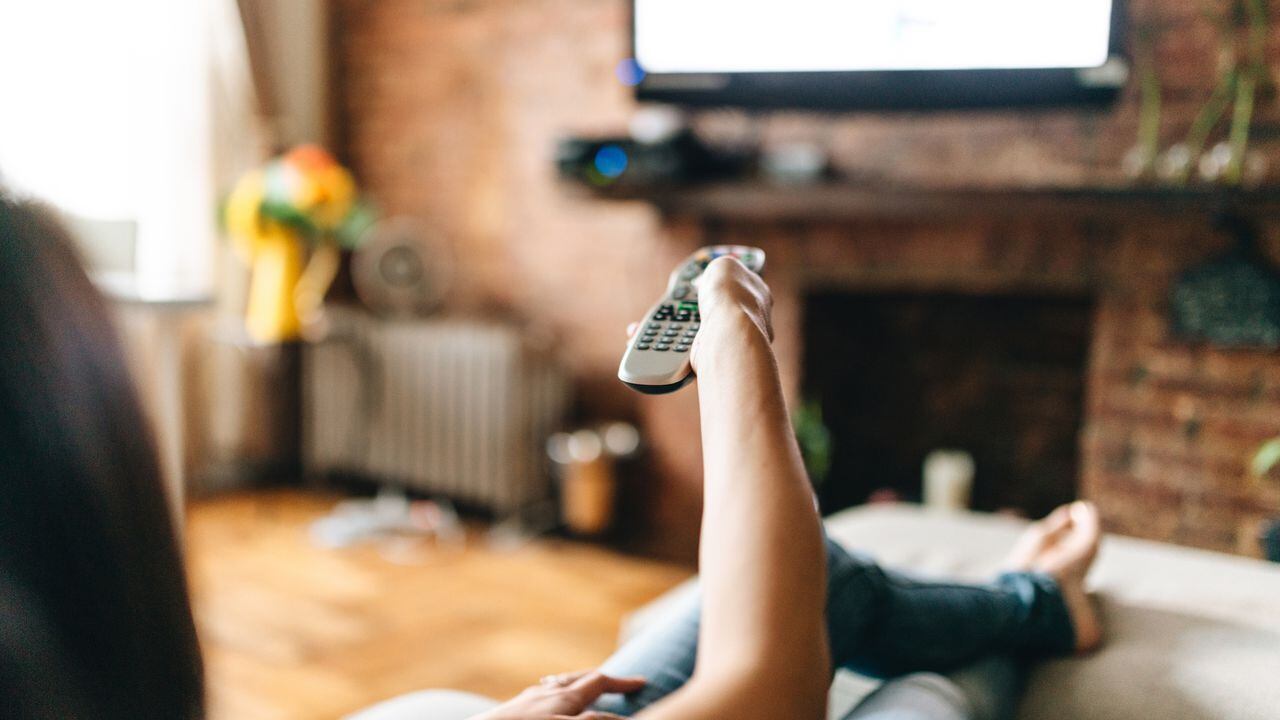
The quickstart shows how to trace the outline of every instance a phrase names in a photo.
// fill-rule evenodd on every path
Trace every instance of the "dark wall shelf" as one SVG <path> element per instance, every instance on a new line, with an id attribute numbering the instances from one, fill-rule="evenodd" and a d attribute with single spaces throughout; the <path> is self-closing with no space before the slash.
<path id="1" fill-rule="evenodd" d="M 949 188 L 859 184 L 847 182 L 830 182 L 807 185 L 778 185 L 761 182 L 728 182 L 664 187 L 618 187 L 594 189 L 577 188 L 598 199 L 645 201 L 666 214 L 729 220 L 839 220 L 876 219 L 929 220 L 962 216 L 1049 217 L 1113 220 L 1160 217 L 1193 217 L 1225 212 L 1263 219 L 1280 215 L 1280 186 L 1248 190 L 1207 187 L 1177 188 L 1132 187 L 1046 188 Z"/>

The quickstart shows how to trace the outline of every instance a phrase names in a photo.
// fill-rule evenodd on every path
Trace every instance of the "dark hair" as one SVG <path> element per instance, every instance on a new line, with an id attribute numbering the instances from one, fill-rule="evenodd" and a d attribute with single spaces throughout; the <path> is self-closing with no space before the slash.
<path id="1" fill-rule="evenodd" d="M 0 195 L 0 716 L 19 718 L 197 718 L 203 716 L 202 668 L 179 549 L 148 424 L 139 406 L 106 303 L 84 273 L 69 238 L 50 214 Z"/>

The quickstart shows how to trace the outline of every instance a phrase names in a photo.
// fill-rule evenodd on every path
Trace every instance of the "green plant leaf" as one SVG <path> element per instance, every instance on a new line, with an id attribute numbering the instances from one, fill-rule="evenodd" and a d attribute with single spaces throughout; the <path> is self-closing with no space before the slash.
<path id="1" fill-rule="evenodd" d="M 804 463 L 811 480 L 815 487 L 821 487 L 825 480 L 830 469 L 832 454 L 832 441 L 830 432 L 823 421 L 821 405 L 818 401 L 810 400 L 801 404 L 793 416 L 793 425 Z"/>
<path id="2" fill-rule="evenodd" d="M 340 247 L 349 250 L 357 249 L 364 240 L 366 231 L 380 218 L 379 209 L 369 202 L 362 200 L 356 203 L 348 214 L 335 230 L 334 235 Z"/>

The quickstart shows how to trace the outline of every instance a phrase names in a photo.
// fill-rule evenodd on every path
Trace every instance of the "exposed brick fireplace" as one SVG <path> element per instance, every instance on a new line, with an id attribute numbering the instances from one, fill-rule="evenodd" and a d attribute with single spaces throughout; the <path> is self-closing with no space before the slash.
<path id="1" fill-rule="evenodd" d="M 673 234 L 688 247 L 708 240 L 762 245 L 770 255 L 769 279 L 776 295 L 777 346 L 788 385 L 798 400 L 815 379 L 804 372 L 832 372 L 817 358 L 804 357 L 816 344 L 805 340 L 806 324 L 857 323 L 864 312 L 891 318 L 950 306 L 953 318 L 1021 317 L 1013 331 L 1033 342 L 1058 344 L 1035 363 L 1044 375 L 1008 379 L 998 403 L 1014 403 L 1025 389 L 1028 408 L 996 408 L 966 399 L 964 410 L 996 433 L 1019 417 L 1032 426 L 1006 458 L 989 460 L 993 487 L 977 486 L 976 501 L 982 507 L 1012 506 L 1032 513 L 1073 494 L 1099 502 L 1110 531 L 1255 555 L 1257 526 L 1280 509 L 1280 488 L 1252 479 L 1246 465 L 1260 442 L 1280 432 L 1280 364 L 1275 353 L 1257 350 L 1231 350 L 1184 342 L 1171 335 L 1167 314 L 1171 286 L 1183 271 L 1222 252 L 1229 242 L 1213 230 L 1211 213 L 1136 214 L 1126 219 L 1038 213 L 1025 219 L 1012 207 L 916 220 L 896 211 L 891 218 L 761 221 L 757 218 L 673 218 Z M 918 483 L 918 459 L 898 460 L 898 474 L 829 491 L 836 505 L 861 500 L 866 491 L 887 485 L 912 496 L 910 482 Z M 687 427 L 684 404 L 653 402 L 645 409 L 653 424 Z M 1020 486 L 1040 461 L 1055 479 L 1035 489 Z M 969 381 L 993 383 L 1002 369 L 986 368 L 972 374 Z M 1018 347 L 991 340 L 985 348 L 1006 357 Z M 1035 335 L 1036 314 L 1054 324 L 1056 332 Z M 659 459 L 696 473 L 681 454 L 663 455 Z M 865 327 L 849 335 L 848 342 L 874 339 L 876 331 Z M 1060 433 L 1078 421 L 1079 434 L 1069 440 Z M 1065 405 L 1061 408 L 1032 408 L 1040 402 Z M 658 438 L 676 449 L 676 438 Z M 1061 455 L 1065 442 L 1075 457 Z M 996 442 L 982 452 L 1002 450 Z"/>
<path id="2" fill-rule="evenodd" d="M 805 298 L 826 293 L 1088 298 L 1092 303 L 1077 454 L 1077 492 L 1100 502 L 1112 531 L 1254 555 L 1255 528 L 1265 515 L 1280 515 L 1280 483 L 1261 484 L 1249 477 L 1245 463 L 1261 439 L 1280 433 L 1280 358 L 1273 352 L 1224 350 L 1181 342 L 1171 335 L 1167 318 L 1169 288 L 1179 274 L 1221 251 L 1225 242 L 1211 232 L 1209 212 L 1175 212 L 1140 202 L 1102 218 L 1069 210 L 1029 213 L 1033 201 L 1004 200 L 964 212 L 940 211 L 911 193 L 881 193 L 857 209 L 835 198 L 811 212 L 803 206 L 816 191 L 794 190 L 801 207 L 772 207 L 739 198 L 735 211 L 655 210 L 650 203 L 608 203 L 572 195 L 554 181 L 553 147 L 564 132 L 619 131 L 636 108 L 628 90 L 614 81 L 614 67 L 626 53 L 627 3 L 623 0 L 552 0 L 536 3 L 337 0 L 333 5 L 342 151 L 382 208 L 422 218 L 437 228 L 460 260 L 450 310 L 520 315 L 557 338 L 577 382 L 582 419 L 633 418 L 643 427 L 650 452 L 642 488 L 648 505 L 623 509 L 644 519 L 668 546 L 688 553 L 696 532 L 700 470 L 696 398 L 689 391 L 663 398 L 639 398 L 615 380 L 622 328 L 642 313 L 671 268 L 685 253 L 704 242 L 737 241 L 764 246 L 770 255 L 769 280 L 777 295 L 778 352 L 793 397 L 801 397 Z M 1136 83 L 1114 108 L 926 114 L 770 115 L 718 112 L 693 118 L 697 129 L 709 138 L 762 146 L 796 140 L 828 147 L 840 177 L 874 186 L 1093 187 L 1123 185 L 1122 159 L 1134 142 L 1138 118 Z M 1179 140 L 1213 90 L 1220 49 L 1216 30 L 1196 0 L 1136 0 L 1128 4 L 1133 26 L 1155 28 L 1165 106 L 1162 146 Z M 1268 102 L 1256 118 L 1257 147 L 1271 159 L 1272 183 L 1280 169 L 1280 110 Z M 1265 247 L 1273 261 L 1280 259 L 1272 208 Z"/>
<path id="3" fill-rule="evenodd" d="M 1035 518 L 1078 496 L 1079 437 L 1084 409 L 1085 372 L 1094 313 L 1091 298 L 1078 295 L 846 292 L 811 293 L 804 301 L 802 396 L 822 409 L 823 421 L 833 437 L 831 466 L 818 495 L 827 514 L 865 501 L 884 490 L 904 499 L 921 500 L 921 468 L 928 453 L 939 449 L 961 450 L 973 458 L 976 468 L 972 504 L 977 510 L 1012 510 Z"/>

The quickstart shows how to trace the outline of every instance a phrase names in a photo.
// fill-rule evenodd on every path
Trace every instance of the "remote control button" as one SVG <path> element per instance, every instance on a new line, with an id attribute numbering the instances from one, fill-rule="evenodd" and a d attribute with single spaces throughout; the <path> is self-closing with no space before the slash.
<path id="1" fill-rule="evenodd" d="M 693 322 L 689 327 L 691 331 L 696 331 L 700 329 L 700 322 Z"/>
<path id="2" fill-rule="evenodd" d="M 643 331 L 643 335 L 647 336 L 651 336 L 656 335 L 660 330 L 656 328 L 648 328 Z"/>
<path id="3" fill-rule="evenodd" d="M 689 346 L 685 345 L 680 345 L 675 347 L 675 352 L 684 353 L 689 351 Z"/>
<path id="4" fill-rule="evenodd" d="M 677 299 L 683 299 L 689 295 L 690 289 L 687 284 L 681 283 L 672 292 L 672 296 Z"/>
<path id="5" fill-rule="evenodd" d="M 683 338 L 687 341 L 692 341 L 696 336 L 696 332 L 690 331 L 684 333 Z"/>
<path id="6" fill-rule="evenodd" d="M 674 304 L 662 304 L 659 309 L 660 311 L 665 312 L 670 312 L 675 309 Z"/>
<path id="7" fill-rule="evenodd" d="M 659 352 L 666 352 L 670 350 L 671 346 L 669 345 L 659 345 L 654 347 L 654 351 Z"/>
<path id="8" fill-rule="evenodd" d="M 683 325 L 677 322 L 678 323 L 672 323 L 667 327 L 672 330 L 679 330 L 683 329 Z"/>

